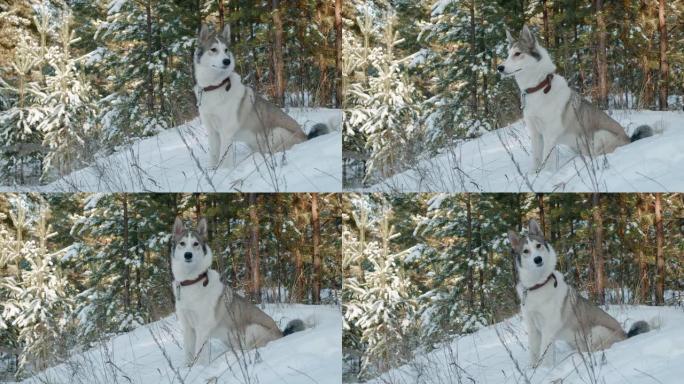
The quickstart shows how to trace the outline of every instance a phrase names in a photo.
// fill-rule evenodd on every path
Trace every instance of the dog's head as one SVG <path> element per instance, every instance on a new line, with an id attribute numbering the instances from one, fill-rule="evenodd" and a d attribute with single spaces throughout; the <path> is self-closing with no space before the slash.
<path id="1" fill-rule="evenodd" d="M 208 71 L 214 75 L 218 79 L 223 80 L 235 70 L 235 62 L 233 54 L 230 49 L 230 27 L 227 23 L 224 28 L 220 33 L 210 28 L 204 23 L 199 32 L 194 58 L 196 66 Z"/>
<path id="2" fill-rule="evenodd" d="M 526 285 L 531 285 L 546 277 L 555 270 L 557 260 L 555 252 L 551 246 L 546 242 L 540 227 L 536 220 L 532 219 L 529 223 L 528 235 L 522 237 L 512 230 L 508 232 L 508 236 L 515 259 L 516 266 L 519 272 L 521 281 Z"/>
<path id="3" fill-rule="evenodd" d="M 196 230 L 187 230 L 179 216 L 177 217 L 174 224 L 172 232 L 172 248 L 171 252 L 172 262 L 172 268 L 175 278 L 179 280 L 193 278 L 211 267 L 212 255 L 207 243 L 207 222 L 203 217 L 198 224 Z"/>
<path id="4" fill-rule="evenodd" d="M 535 71 L 545 73 L 551 73 L 556 70 L 546 50 L 539 45 L 536 38 L 526 25 L 522 29 L 519 40 L 514 39 L 507 29 L 506 33 L 508 44 L 508 56 L 506 60 L 496 68 L 503 77 L 513 76 L 517 74 L 521 74 L 526 71 Z"/>

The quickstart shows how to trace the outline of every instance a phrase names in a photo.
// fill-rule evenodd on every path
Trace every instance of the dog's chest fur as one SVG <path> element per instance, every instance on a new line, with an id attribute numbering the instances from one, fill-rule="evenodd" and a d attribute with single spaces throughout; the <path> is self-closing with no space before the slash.
<path id="1" fill-rule="evenodd" d="M 560 76 L 554 76 L 552 80 L 552 86 L 550 92 L 545 94 L 542 90 L 524 96 L 524 105 L 523 114 L 526 124 L 532 126 L 537 132 L 544 133 L 554 131 L 562 131 L 562 114 L 572 94 L 571 90 L 568 86 L 566 80 Z"/>
<path id="2" fill-rule="evenodd" d="M 200 91 L 198 96 L 199 110 L 201 120 L 206 127 L 217 132 L 237 132 L 240 128 L 240 108 L 243 103 L 244 96 L 249 97 L 248 93 L 249 89 L 242 84 L 240 78 L 233 73 L 230 75 L 231 81 L 230 91 L 226 91 L 225 87 L 210 91 Z"/>
<path id="3" fill-rule="evenodd" d="M 568 287 L 559 272 L 554 271 L 557 281 L 557 286 L 554 286 L 553 279 L 542 287 L 532 291 L 528 291 L 526 297 L 522 294 L 522 288 L 519 284 L 518 290 L 521 301 L 521 308 L 523 315 L 533 322 L 538 329 L 542 329 L 545 323 L 556 323 L 561 320 L 562 308 L 566 297 L 568 293 Z"/>
<path id="4" fill-rule="evenodd" d="M 215 320 L 214 312 L 223 291 L 223 285 L 220 281 L 220 277 L 217 271 L 209 269 L 208 274 L 209 284 L 204 287 L 201 281 L 191 285 L 182 287 L 178 290 L 176 287 L 178 282 L 174 280 L 174 294 L 176 301 L 176 312 L 179 317 L 183 317 L 188 323 L 194 327 L 202 327 L 211 326 L 210 323 Z"/>

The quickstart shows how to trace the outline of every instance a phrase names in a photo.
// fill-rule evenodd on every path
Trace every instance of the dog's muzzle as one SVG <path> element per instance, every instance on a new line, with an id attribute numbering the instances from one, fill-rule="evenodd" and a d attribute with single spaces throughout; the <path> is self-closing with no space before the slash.
<path id="1" fill-rule="evenodd" d="M 231 60 L 229 59 L 223 59 L 223 61 L 222 62 L 225 67 L 227 67 L 231 64 Z"/>
<path id="2" fill-rule="evenodd" d="M 534 263 L 538 266 L 542 266 L 543 265 L 543 261 L 542 257 L 538 256 L 533 259 Z"/>
<path id="3" fill-rule="evenodd" d="M 193 256 L 194 255 L 190 252 L 185 252 L 184 255 L 185 260 L 187 261 L 191 261 L 191 260 Z"/>
<path id="4" fill-rule="evenodd" d="M 497 68 L 498 72 L 505 78 L 512 76 L 521 71 L 523 69 L 518 69 L 512 72 L 508 73 L 505 70 L 505 66 L 501 65 L 500 64 Z"/>

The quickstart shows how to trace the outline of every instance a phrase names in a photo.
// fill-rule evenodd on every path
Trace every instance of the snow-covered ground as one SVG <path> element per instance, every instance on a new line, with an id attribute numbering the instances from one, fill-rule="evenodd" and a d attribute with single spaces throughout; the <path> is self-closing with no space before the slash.
<path id="1" fill-rule="evenodd" d="M 300 318 L 309 326 L 306 330 L 292 334 L 270 343 L 258 350 L 246 352 L 244 356 L 237 356 L 217 341 L 212 341 L 211 348 L 212 361 L 208 366 L 196 365 L 189 369 L 184 364 L 181 328 L 174 315 L 161 320 L 138 328 L 131 332 L 114 337 L 96 348 L 75 355 L 65 362 L 28 379 L 23 383 L 78 384 L 123 383 L 145 384 L 154 383 L 211 383 L 298 384 L 303 383 L 340 384 L 342 375 L 341 358 L 342 316 L 339 306 L 318 306 L 273 304 L 265 306 L 265 311 L 283 328 L 290 319 Z"/>
<path id="2" fill-rule="evenodd" d="M 341 127 L 342 115 L 341 110 L 318 108 L 312 109 L 292 108 L 287 112 L 300 123 L 307 132 L 316 122 L 332 125 L 335 132 L 318 137 L 295 146 L 287 151 L 270 155 L 251 153 L 246 145 L 238 143 L 238 160 L 234 167 L 215 170 L 207 169 L 208 153 L 207 133 L 200 123 L 199 119 L 195 119 L 181 126 L 163 131 L 155 136 L 141 140 L 110 155 L 97 160 L 96 164 L 74 172 L 48 185 L 30 189 L 46 192 L 60 191 L 113 192 L 197 192 L 234 191 L 257 192 L 335 192 L 341 190 Z"/>
<path id="3" fill-rule="evenodd" d="M 528 132 L 522 120 L 507 127 L 490 132 L 478 138 L 444 150 L 435 157 L 423 160 L 406 171 L 393 176 L 369 188 L 374 191 L 398 191 L 402 192 L 433 191 L 516 192 L 528 191 L 543 192 L 591 192 L 596 191 L 627 192 L 684 191 L 684 112 L 618 110 L 612 112 L 612 116 L 631 134 L 639 125 L 647 124 L 655 128 L 657 134 L 622 147 L 610 154 L 592 159 L 574 155 L 569 148 L 561 147 L 557 156 L 552 156 L 544 170 L 537 174 L 531 170 L 531 148 Z"/>
<path id="4" fill-rule="evenodd" d="M 681 383 L 684 376 L 684 311 L 681 307 L 611 306 L 608 312 L 627 328 L 634 322 L 642 319 L 659 326 L 659 328 L 615 344 L 608 350 L 591 354 L 579 354 L 559 341 L 554 363 L 534 369 L 530 365 L 527 348 L 527 334 L 519 316 L 459 338 L 417 358 L 409 364 L 388 372 L 369 382 L 376 384 L 409 384 L 465 383 L 492 384 L 520 383 L 539 384 L 545 383 L 580 384 L 588 383 L 617 384 L 657 383 L 666 384 Z"/>

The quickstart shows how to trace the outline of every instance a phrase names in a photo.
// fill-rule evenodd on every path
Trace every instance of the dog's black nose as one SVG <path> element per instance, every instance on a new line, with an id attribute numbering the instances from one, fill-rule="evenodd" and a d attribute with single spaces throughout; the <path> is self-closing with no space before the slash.
<path id="1" fill-rule="evenodd" d="M 225 66 L 229 66 L 231 62 L 230 59 L 224 59 L 223 61 L 223 65 Z"/>
<path id="2" fill-rule="evenodd" d="M 535 264 L 540 265 L 542 262 L 542 257 L 538 256 L 533 259 L 533 262 L 534 260 Z"/>
<path id="3" fill-rule="evenodd" d="M 190 252 L 186 252 L 184 253 L 184 257 L 187 261 L 188 260 L 192 259 L 193 254 Z"/>
<path id="4" fill-rule="evenodd" d="M 500 72 L 504 72 L 505 67 L 503 65 L 499 65 L 497 68 L 498 71 Z"/>

